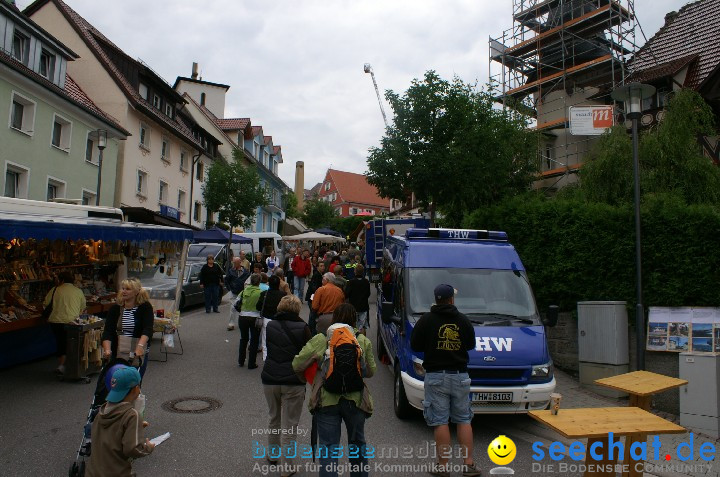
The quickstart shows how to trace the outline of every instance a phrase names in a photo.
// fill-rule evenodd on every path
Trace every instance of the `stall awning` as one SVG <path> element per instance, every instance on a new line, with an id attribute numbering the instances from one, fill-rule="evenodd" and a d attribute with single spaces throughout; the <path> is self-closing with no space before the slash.
<path id="1" fill-rule="evenodd" d="M 213 229 L 194 231 L 193 234 L 194 243 L 228 243 L 230 240 L 230 232 L 224 230 L 216 227 L 212 228 Z M 252 239 L 237 234 L 233 234 L 232 239 L 232 243 L 241 243 L 248 244 L 252 243 Z"/>
<path id="2" fill-rule="evenodd" d="M 130 222 L 72 221 L 62 218 L 42 217 L 44 218 L 19 220 L 0 218 L 0 237 L 7 239 L 19 238 L 24 239 L 32 238 L 36 239 L 65 240 L 120 240 L 143 241 L 147 240 L 164 241 L 177 241 L 192 240 L 193 236 L 191 230 L 163 226 L 138 224 Z"/>

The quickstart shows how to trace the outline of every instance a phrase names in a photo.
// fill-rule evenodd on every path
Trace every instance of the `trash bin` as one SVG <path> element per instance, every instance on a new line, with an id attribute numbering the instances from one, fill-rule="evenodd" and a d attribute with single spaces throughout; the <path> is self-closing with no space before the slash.
<path id="1" fill-rule="evenodd" d="M 88 376 L 100 372 L 102 365 L 102 354 L 101 337 L 104 324 L 104 320 L 100 320 L 92 323 L 78 324 L 71 323 L 66 325 L 67 337 L 67 358 L 66 356 L 64 379 L 84 379 L 89 382 Z"/>

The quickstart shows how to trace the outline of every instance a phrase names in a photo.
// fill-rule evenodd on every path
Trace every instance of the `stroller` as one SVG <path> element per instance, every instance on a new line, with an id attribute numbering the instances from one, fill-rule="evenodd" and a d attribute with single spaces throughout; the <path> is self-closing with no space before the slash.
<path id="1" fill-rule="evenodd" d="M 85 477 L 86 460 L 91 454 L 91 430 L 92 424 L 101 407 L 106 401 L 110 386 L 110 378 L 114 367 L 119 365 L 132 366 L 139 368 L 142 364 L 142 358 L 136 358 L 131 365 L 125 359 L 117 359 L 108 360 L 103 366 L 98 376 L 96 387 L 85 425 L 83 429 L 83 436 L 75 459 L 68 473 L 69 477 Z"/>

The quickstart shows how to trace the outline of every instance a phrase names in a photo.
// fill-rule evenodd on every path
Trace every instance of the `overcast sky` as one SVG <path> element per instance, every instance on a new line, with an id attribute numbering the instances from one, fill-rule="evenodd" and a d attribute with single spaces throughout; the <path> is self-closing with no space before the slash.
<path id="1" fill-rule="evenodd" d="M 371 63 L 382 94 L 387 88 L 402 93 L 408 88 L 412 79 L 421 77 L 431 68 L 447 79 L 456 74 L 466 82 L 488 82 L 488 37 L 496 37 L 512 26 L 512 0 L 268 0 L 260 1 L 220 0 L 125 0 L 121 1 L 65 0 L 69 5 L 129 55 L 143 60 L 172 85 L 177 76 L 190 76 L 192 61 L 198 62 L 203 80 L 231 85 L 226 102 L 226 117 L 250 117 L 253 125 L 262 125 L 266 135 L 273 135 L 274 145 L 282 145 L 284 161 L 278 173 L 290 187 L 294 187 L 295 161 L 305 162 L 305 189 L 322 180 L 328 167 L 359 173 L 366 172 L 367 149 L 378 144 L 385 129 L 370 75 L 363 73 L 363 63 Z M 648 39 L 662 26 L 665 13 L 681 8 L 687 0 L 635 0 L 636 14 Z M 21 9 L 32 3 L 28 0 L 16 1 Z M 390 121 L 393 113 L 384 102 Z"/>

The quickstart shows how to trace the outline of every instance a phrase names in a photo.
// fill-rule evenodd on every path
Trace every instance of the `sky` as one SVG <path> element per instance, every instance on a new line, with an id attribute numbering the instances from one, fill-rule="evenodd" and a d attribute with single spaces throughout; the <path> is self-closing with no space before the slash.
<path id="1" fill-rule="evenodd" d="M 323 180 L 328 167 L 364 174 L 368 149 L 378 145 L 385 129 L 371 77 L 362 70 L 365 63 L 371 64 L 382 95 L 387 88 L 399 93 L 406 91 L 414 78 L 420 78 L 431 68 L 447 80 L 456 75 L 466 82 L 488 82 L 488 39 L 512 27 L 512 0 L 203 0 L 121 0 L 64 0 L 70 6 L 130 56 L 141 59 L 172 85 L 178 76 L 190 77 L 193 62 L 199 63 L 201 76 L 206 81 L 231 85 L 226 98 L 225 117 L 250 117 L 253 125 L 262 125 L 265 135 L 272 135 L 274 144 L 282 146 L 284 163 L 279 166 L 279 175 L 292 189 L 294 182 L 296 161 L 305 161 L 305 189 Z M 665 14 L 686 4 L 688 0 L 635 0 L 636 15 L 648 39 L 662 26 Z M 392 110 L 382 97 L 385 110 L 391 122 Z M 21 10 L 32 0 L 17 0 Z M 645 42 L 638 30 L 638 42 Z"/>

